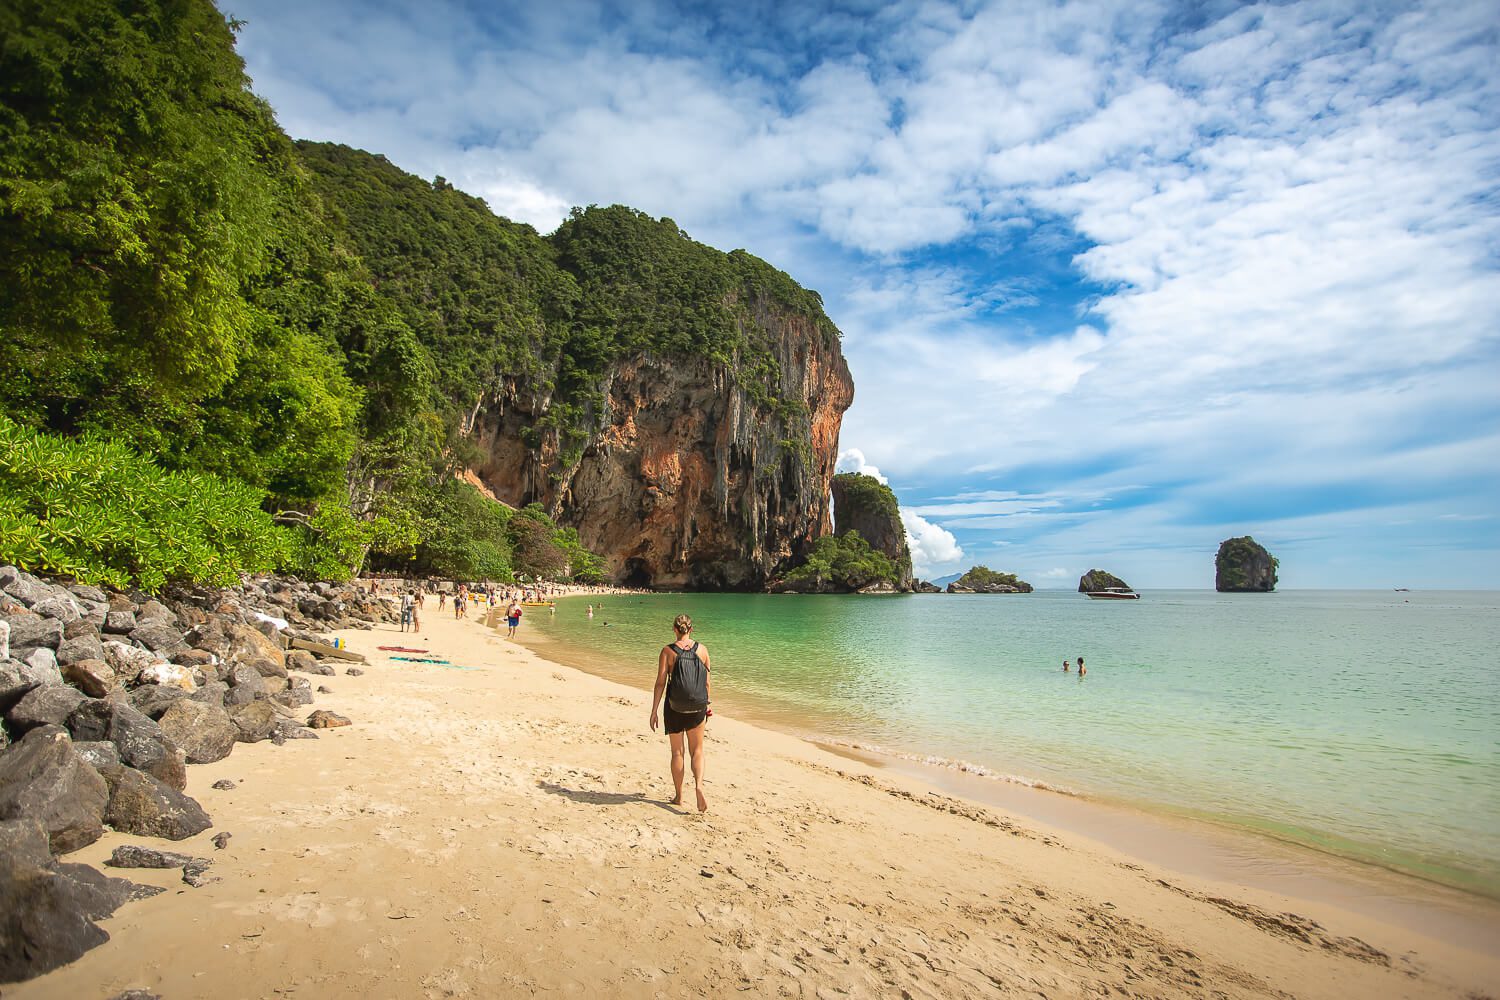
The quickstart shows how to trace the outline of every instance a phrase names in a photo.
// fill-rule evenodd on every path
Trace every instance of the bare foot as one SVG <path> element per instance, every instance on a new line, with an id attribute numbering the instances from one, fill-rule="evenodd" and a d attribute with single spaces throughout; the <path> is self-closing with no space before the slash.
<path id="1" fill-rule="evenodd" d="M 695 788 L 697 803 L 697 807 L 700 813 L 706 812 L 708 805 L 707 800 L 700 788 Z"/>
<path id="2" fill-rule="evenodd" d="M 669 804 L 676 806 L 682 805 L 682 796 L 680 791 L 678 791 L 675 797 L 670 800 Z"/>

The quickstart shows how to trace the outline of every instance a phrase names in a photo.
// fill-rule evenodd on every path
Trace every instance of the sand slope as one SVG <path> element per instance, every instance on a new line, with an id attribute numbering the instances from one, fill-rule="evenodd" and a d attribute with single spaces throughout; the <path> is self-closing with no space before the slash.
<path id="1" fill-rule="evenodd" d="M 166 998 L 279 997 L 705 996 L 1370 997 L 1466 996 L 1500 984 L 1500 962 L 1354 918 L 1324 927 L 1284 913 L 1286 901 L 1152 872 L 1126 859 L 823 752 L 799 740 L 716 717 L 709 725 L 709 814 L 670 807 L 665 738 L 646 731 L 653 649 L 643 652 L 642 690 L 632 690 L 550 663 L 480 627 L 430 611 L 420 638 L 385 629 L 342 634 L 372 661 L 361 677 L 313 678 L 335 690 L 316 704 L 348 715 L 355 725 L 283 747 L 241 745 L 228 760 L 190 769 L 189 791 L 208 807 L 217 826 L 177 848 L 213 858 L 219 883 L 191 890 L 172 872 L 124 873 L 175 890 L 125 907 L 104 925 L 114 939 L 63 970 L 3 990 L 6 998 L 106 998 L 127 987 L 149 988 Z M 373 647 L 414 640 L 470 670 L 395 663 Z M 69 859 L 98 864 L 129 837 L 113 834 Z M 220 830 L 234 835 L 222 852 L 207 843 Z M 224 776 L 241 782 L 233 792 L 209 788 Z"/>

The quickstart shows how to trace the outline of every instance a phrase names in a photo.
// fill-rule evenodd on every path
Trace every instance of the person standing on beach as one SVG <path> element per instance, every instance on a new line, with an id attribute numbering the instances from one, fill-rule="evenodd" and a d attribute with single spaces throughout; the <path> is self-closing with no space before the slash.
<path id="1" fill-rule="evenodd" d="M 410 591 L 408 591 L 402 595 L 400 607 L 401 611 L 401 631 L 406 633 L 411 625 L 414 611 L 414 599 Z"/>
<path id="2" fill-rule="evenodd" d="M 705 769 L 703 736 L 709 701 L 710 658 L 706 647 L 691 639 L 692 619 L 683 613 L 672 622 L 676 639 L 661 649 L 650 717 L 650 728 L 654 733 L 660 721 L 664 721 L 671 751 L 671 772 L 675 794 L 670 804 L 681 806 L 686 757 L 690 757 L 698 811 L 705 812 L 708 806 L 702 787 Z"/>
<path id="3" fill-rule="evenodd" d="M 519 602 L 513 601 L 508 609 L 506 613 L 508 629 L 507 637 L 514 637 L 521 620 L 523 610 Z"/>

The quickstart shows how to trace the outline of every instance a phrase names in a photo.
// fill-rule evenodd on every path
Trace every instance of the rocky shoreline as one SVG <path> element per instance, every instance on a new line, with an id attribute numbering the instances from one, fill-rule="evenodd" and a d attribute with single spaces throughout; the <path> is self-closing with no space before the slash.
<path id="1" fill-rule="evenodd" d="M 0 860 L 0 982 L 24 981 L 67 963 L 109 938 L 96 923 L 129 901 L 162 892 L 61 858 L 103 837 L 104 829 L 177 842 L 209 829 L 213 819 L 187 794 L 186 766 L 222 760 L 239 744 L 316 738 L 318 729 L 350 724 L 332 712 L 302 713 L 317 697 L 311 677 L 336 673 L 334 663 L 363 660 L 333 648 L 320 633 L 396 621 L 392 605 L 355 587 L 271 577 L 250 579 L 231 589 L 171 586 L 158 595 L 110 592 L 92 586 L 44 580 L 9 566 L 0 566 Z M 186 885 L 207 885 L 211 861 L 132 844 L 118 849 L 106 864 L 118 868 L 182 868 Z M 222 832 L 213 841 L 221 849 L 231 835 Z"/>

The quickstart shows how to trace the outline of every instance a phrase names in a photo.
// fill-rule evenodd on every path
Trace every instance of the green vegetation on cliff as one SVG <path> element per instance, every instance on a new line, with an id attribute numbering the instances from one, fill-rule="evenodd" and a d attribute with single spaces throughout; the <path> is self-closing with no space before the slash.
<path id="1" fill-rule="evenodd" d="M 1132 589 L 1122 579 L 1105 571 L 1097 569 L 1091 569 L 1080 578 L 1078 589 L 1080 593 L 1094 592 L 1112 589 Z"/>
<path id="2" fill-rule="evenodd" d="M 840 535 L 828 535 L 817 539 L 806 561 L 784 577 L 789 589 L 819 591 L 852 591 L 877 583 L 894 581 L 897 577 L 895 564 L 882 553 L 874 550 L 856 530 Z"/>
<path id="3" fill-rule="evenodd" d="M 247 570 L 272 562 L 322 576 L 348 575 L 364 564 L 463 576 L 600 571 L 573 533 L 542 523 L 546 547 L 519 536 L 511 513 L 453 475 L 470 461 L 462 419 L 483 396 L 507 382 L 550 402 L 525 443 L 577 455 L 598 419 L 606 367 L 634 352 L 720 362 L 759 399 L 778 403 L 780 372 L 753 319 L 768 301 L 799 311 L 826 337 L 837 336 L 816 295 L 747 253 L 724 254 L 692 241 L 673 224 L 622 207 L 578 209 L 551 238 L 496 216 L 478 198 L 405 174 L 382 158 L 337 146 L 290 142 L 248 83 L 229 24 L 209 0 L 16 0 L 0 7 L 0 396 L 0 411 L 54 450 L 83 434 L 94 448 L 117 443 L 142 480 L 230 491 L 232 506 L 248 498 L 282 530 L 275 555 L 224 546 L 220 555 Z M 58 508 L 12 476 L 0 484 L 0 509 L 63 532 Z M 160 572 L 199 580 L 207 570 L 163 561 L 106 558 L 99 565 L 144 582 Z M 23 558 L 94 565 L 56 547 Z"/>
<path id="4" fill-rule="evenodd" d="M 1223 540 L 1216 554 L 1216 590 L 1220 592 L 1269 592 L 1274 590 L 1278 579 L 1279 561 L 1249 535 Z"/>
<path id="5" fill-rule="evenodd" d="M 1011 592 L 1030 593 L 1033 587 L 1013 574 L 994 571 L 983 565 L 976 565 L 964 574 L 950 586 L 956 588 L 963 588 L 979 592 Z"/>

